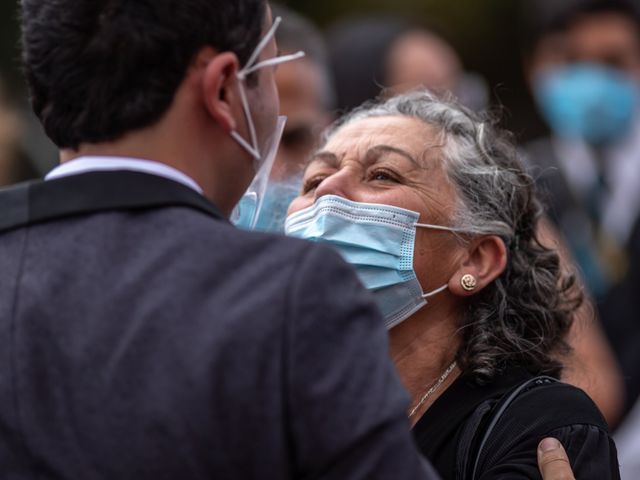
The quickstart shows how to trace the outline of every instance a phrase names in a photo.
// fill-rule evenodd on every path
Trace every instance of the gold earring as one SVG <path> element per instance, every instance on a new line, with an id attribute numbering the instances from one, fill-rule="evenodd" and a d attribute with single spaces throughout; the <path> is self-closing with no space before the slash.
<path id="1" fill-rule="evenodd" d="M 465 274 L 461 279 L 461 283 L 460 281 L 462 287 L 465 291 L 470 292 L 475 290 L 477 286 L 477 281 L 475 277 L 473 275 L 469 274 Z"/>

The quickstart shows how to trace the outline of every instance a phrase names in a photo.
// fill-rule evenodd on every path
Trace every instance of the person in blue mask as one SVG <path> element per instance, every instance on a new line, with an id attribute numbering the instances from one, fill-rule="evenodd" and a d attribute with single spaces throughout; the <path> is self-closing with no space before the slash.
<path id="1" fill-rule="evenodd" d="M 600 318 L 621 366 L 627 392 L 626 409 L 631 406 L 640 393 L 640 369 L 636 353 L 640 327 L 636 319 L 640 306 L 635 292 L 621 286 L 629 275 L 630 259 L 640 254 L 632 235 L 640 216 L 640 63 L 640 14 L 635 4 L 625 0 L 589 0 L 578 2 L 549 2 L 549 11 L 532 34 L 527 48 L 526 73 L 538 108 L 551 133 L 528 144 L 525 149 L 532 171 L 545 195 L 549 215 L 564 235 L 575 259 L 580 266 L 587 285 L 597 301 Z M 538 10 L 544 2 L 532 2 Z"/>
<path id="2" fill-rule="evenodd" d="M 619 479 L 616 451 L 600 412 L 583 391 L 552 379 L 560 376 L 567 351 L 567 334 L 583 296 L 574 276 L 561 267 L 557 252 L 546 247 L 538 232 L 542 209 L 535 195 L 533 182 L 520 161 L 514 144 L 488 120 L 453 102 L 423 90 L 358 108 L 328 132 L 326 143 L 313 155 L 305 171 L 302 192 L 291 205 L 285 227 L 287 235 L 333 246 L 354 268 L 380 308 L 390 335 L 391 355 L 413 402 L 407 412 L 419 448 L 445 478 L 540 478 L 531 447 L 550 431 L 565 443 L 577 479 Z"/>

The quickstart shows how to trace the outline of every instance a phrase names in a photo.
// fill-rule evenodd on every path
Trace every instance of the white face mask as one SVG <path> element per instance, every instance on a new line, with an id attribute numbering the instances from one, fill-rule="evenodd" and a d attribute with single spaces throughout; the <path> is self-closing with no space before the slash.
<path id="1" fill-rule="evenodd" d="M 239 87 L 241 100 L 249 131 L 250 139 L 246 140 L 236 131 L 231 132 L 232 138 L 253 157 L 256 174 L 249 188 L 230 216 L 233 223 L 244 228 L 252 229 L 255 225 L 273 166 L 286 121 L 286 117 L 279 115 L 275 130 L 261 153 L 244 83 L 247 77 L 258 70 L 298 59 L 304 57 L 304 52 L 300 52 L 290 55 L 282 56 L 259 62 L 260 55 L 274 36 L 282 19 L 277 17 L 269 31 L 256 48 L 243 69 L 238 72 Z"/>

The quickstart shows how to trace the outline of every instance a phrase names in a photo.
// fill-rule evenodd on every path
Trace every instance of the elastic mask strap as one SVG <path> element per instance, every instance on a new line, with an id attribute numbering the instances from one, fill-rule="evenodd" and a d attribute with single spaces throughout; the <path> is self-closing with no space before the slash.
<path id="1" fill-rule="evenodd" d="M 249 75 L 260 69 L 277 65 L 304 57 L 305 53 L 301 51 L 294 54 L 277 57 L 260 62 L 258 62 L 258 58 L 275 34 L 279 26 L 282 21 L 282 17 L 276 17 L 272 26 L 265 36 L 260 42 L 251 56 L 245 67 L 238 72 L 239 88 L 243 110 L 247 121 L 251 143 L 241 137 L 239 133 L 235 131 L 231 132 L 231 136 L 253 157 L 256 162 L 256 169 L 260 168 L 262 159 L 258 144 L 257 135 L 249 103 L 243 83 Z"/>
<path id="2" fill-rule="evenodd" d="M 264 68 L 271 66 L 275 66 L 284 63 L 297 60 L 306 56 L 305 52 L 301 51 L 293 54 L 284 55 L 280 56 L 260 62 L 249 68 L 245 68 L 242 72 L 245 77 L 258 70 Z"/>
<path id="3" fill-rule="evenodd" d="M 432 229 L 433 230 L 446 231 L 458 233 L 468 233 L 465 230 L 458 228 L 441 226 L 437 225 L 418 223 L 415 224 L 416 228 L 417 227 Z"/>
<path id="4" fill-rule="evenodd" d="M 441 287 L 433 291 L 422 295 L 422 298 L 426 298 L 425 299 L 436 295 L 444 291 L 448 288 L 448 284 L 446 284 Z"/>
<path id="5" fill-rule="evenodd" d="M 236 132 L 231 132 L 231 136 L 253 157 L 256 162 L 260 162 L 261 158 L 260 153 Z"/>
<path id="6" fill-rule="evenodd" d="M 241 97 L 241 101 L 246 118 L 251 141 L 251 145 L 247 142 L 236 132 L 232 132 L 232 136 L 243 145 L 252 156 L 258 161 L 260 161 L 261 157 L 258 146 L 256 130 L 252 118 L 251 111 L 243 84 L 240 81 L 239 89 Z"/>
<path id="7" fill-rule="evenodd" d="M 270 29 L 258 45 L 249 59 L 244 68 L 239 72 L 239 76 L 243 79 L 247 76 L 246 70 L 247 70 L 253 67 L 262 52 L 266 47 L 271 39 L 274 37 L 277 30 L 279 26 L 282 21 L 282 17 L 276 17 L 271 28 Z"/>

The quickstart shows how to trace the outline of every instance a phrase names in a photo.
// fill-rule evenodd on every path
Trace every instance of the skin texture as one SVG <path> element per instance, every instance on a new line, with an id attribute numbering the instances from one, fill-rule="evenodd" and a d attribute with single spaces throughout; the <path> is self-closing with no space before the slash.
<path id="1" fill-rule="evenodd" d="M 624 71 L 640 78 L 640 41 L 637 28 L 632 21 L 618 14 L 612 13 L 608 14 L 586 16 L 578 20 L 567 33 L 567 62 L 580 62 L 584 61 L 604 64 Z"/>
<path id="2" fill-rule="evenodd" d="M 432 128 L 417 120 L 401 117 L 382 117 L 359 121 L 345 127 L 332 136 L 321 152 L 315 154 L 306 170 L 303 194 L 292 203 L 289 214 L 307 207 L 324 195 L 337 195 L 354 201 L 393 205 L 420 213 L 420 223 L 449 226 L 456 198 L 453 187 L 449 183 L 440 163 L 440 148 L 437 134 Z M 454 359 L 460 343 L 457 329 L 464 297 L 478 293 L 502 273 L 506 264 L 506 250 L 502 240 L 494 236 L 485 236 L 465 242 L 452 233 L 426 229 L 417 229 L 414 268 L 425 293 L 447 284 L 449 289 L 429 299 L 427 306 L 390 331 L 391 355 L 415 404 Z M 456 368 L 439 390 L 426 401 L 411 420 L 415 422 L 432 402 L 453 382 L 460 372 Z M 459 284 L 464 274 L 471 274 L 479 281 L 475 292 L 466 292 Z"/>
<path id="3" fill-rule="evenodd" d="M 541 474 L 544 480 L 576 480 L 571 470 L 568 458 L 560 442 L 552 438 L 548 438 L 540 442 L 538 449 L 538 463 Z"/>

